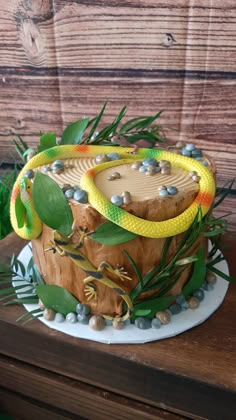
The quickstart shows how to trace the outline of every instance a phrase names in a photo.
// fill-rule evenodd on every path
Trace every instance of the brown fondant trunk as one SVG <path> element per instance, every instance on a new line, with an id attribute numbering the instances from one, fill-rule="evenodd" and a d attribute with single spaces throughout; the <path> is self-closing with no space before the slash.
<path id="1" fill-rule="evenodd" d="M 121 314 L 122 310 L 122 298 L 112 289 L 95 280 L 93 284 L 97 290 L 97 299 L 87 300 L 84 291 L 84 285 L 83 280 L 88 276 L 69 257 L 60 255 L 51 251 L 44 251 L 53 239 L 53 230 L 44 225 L 42 235 L 37 239 L 32 241 L 33 254 L 34 260 L 47 284 L 55 284 L 65 288 L 75 296 L 79 301 L 90 305 L 93 313 L 102 313 L 110 315 Z M 137 265 L 143 276 L 160 262 L 165 239 L 153 239 L 140 236 L 130 241 L 119 245 L 108 246 L 100 244 L 88 237 L 85 238 L 83 246 L 80 250 L 87 259 L 97 268 L 104 261 L 110 264 L 113 268 L 122 267 L 131 279 L 122 281 L 116 276 L 106 271 L 106 275 L 114 281 L 128 293 L 135 287 L 138 281 L 136 274 L 124 251 L 128 252 Z M 171 219 L 184 211 L 194 199 L 196 192 L 192 191 L 184 195 L 180 194 L 168 198 L 164 200 L 157 199 L 137 203 L 133 203 L 126 207 L 127 211 L 148 220 L 159 221 Z M 89 231 L 93 231 L 102 223 L 106 221 L 96 210 L 89 205 L 77 204 L 70 202 L 74 218 L 74 227 L 86 227 Z M 190 274 L 191 266 L 187 267 L 171 290 L 171 294 L 176 295 L 180 293 Z M 179 234 L 173 238 L 169 249 L 168 260 L 175 254 L 177 246 L 184 234 Z M 76 245 L 80 240 L 80 234 L 75 231 L 71 238 L 72 243 Z M 193 255 L 201 245 L 202 241 L 198 239 L 189 255 Z"/>

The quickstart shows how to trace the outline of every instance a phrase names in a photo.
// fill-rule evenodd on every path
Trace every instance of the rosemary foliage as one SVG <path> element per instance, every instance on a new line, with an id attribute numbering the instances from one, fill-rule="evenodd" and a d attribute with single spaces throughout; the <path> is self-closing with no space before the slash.
<path id="1" fill-rule="evenodd" d="M 22 160 L 26 162 L 30 156 L 57 145 L 89 144 L 90 145 L 111 145 L 115 146 L 126 145 L 132 145 L 136 143 L 140 140 L 144 140 L 148 143 L 149 147 L 153 147 L 158 142 L 165 142 L 165 136 L 162 126 L 156 123 L 163 111 L 158 112 L 152 116 L 142 116 L 124 121 L 127 109 L 125 105 L 112 122 L 100 129 L 100 125 L 102 125 L 102 119 L 106 110 L 107 102 L 105 102 L 97 116 L 91 119 L 87 118 L 83 118 L 76 121 L 67 126 L 63 132 L 60 140 L 56 140 L 56 133 L 40 133 L 39 144 L 34 151 L 18 134 L 18 140 L 13 140 L 17 151 Z"/>
<path id="2" fill-rule="evenodd" d="M 16 165 L 12 171 L 4 170 L 3 171 L 0 176 L 0 239 L 2 239 L 9 234 L 12 230 L 12 228 L 10 220 L 10 209 L 9 211 L 10 204 L 10 200 L 11 192 L 12 188 L 17 176 L 17 170 Z"/>
<path id="3" fill-rule="evenodd" d="M 138 282 L 135 288 L 131 291 L 130 296 L 134 305 L 134 311 L 133 318 L 139 314 L 152 317 L 156 310 L 166 309 L 170 303 L 174 296 L 168 296 L 168 293 L 178 280 L 180 276 L 189 264 L 193 264 L 193 274 L 187 286 L 191 283 L 191 287 L 186 287 L 186 291 L 189 289 L 199 288 L 206 278 L 202 274 L 200 281 L 198 273 L 202 272 L 211 271 L 220 277 L 230 282 L 236 282 L 233 278 L 215 267 L 217 264 L 225 259 L 220 250 L 219 252 L 222 235 L 227 229 L 227 220 L 223 217 L 214 217 L 213 211 L 225 198 L 230 192 L 233 185 L 233 181 L 231 181 L 228 187 L 218 191 L 214 202 L 209 212 L 203 218 L 200 205 L 198 211 L 192 223 L 181 239 L 174 255 L 170 256 L 170 246 L 174 237 L 167 238 L 163 248 L 161 262 L 156 266 L 143 277 L 138 267 L 131 257 L 126 251 L 125 254 L 131 263 L 138 278 Z M 185 257 L 191 249 L 199 236 L 208 237 L 212 245 L 207 262 L 202 248 L 196 255 Z M 146 297 L 144 302 L 140 300 L 141 295 L 147 292 L 152 292 L 149 298 Z M 149 314 L 145 313 L 149 307 Z"/>
<path id="4" fill-rule="evenodd" d="M 38 304 L 38 297 L 36 291 L 36 287 L 45 283 L 37 268 L 33 262 L 33 258 L 31 258 L 26 268 L 22 262 L 14 255 L 13 255 L 9 264 L 0 263 L 0 301 L 6 306 L 17 304 L 23 305 L 24 304 Z M 25 320 L 27 322 L 40 316 L 42 316 L 43 313 L 40 307 L 24 314 L 15 321 Z"/>

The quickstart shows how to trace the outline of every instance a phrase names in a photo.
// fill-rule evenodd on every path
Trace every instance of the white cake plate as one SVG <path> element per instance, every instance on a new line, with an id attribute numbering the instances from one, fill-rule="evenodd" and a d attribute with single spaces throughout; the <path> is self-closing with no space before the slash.
<path id="1" fill-rule="evenodd" d="M 131 324 L 125 325 L 122 330 L 116 330 L 111 326 L 107 326 L 101 331 L 94 331 L 89 326 L 78 323 L 72 324 L 66 321 L 62 323 L 54 321 L 46 321 L 43 317 L 37 318 L 48 327 L 75 337 L 91 340 L 98 342 L 110 344 L 137 344 L 164 339 L 175 336 L 192 328 L 202 323 L 214 313 L 219 307 L 223 301 L 228 288 L 228 282 L 218 277 L 213 290 L 205 292 L 205 296 L 199 307 L 195 310 L 187 309 L 178 314 L 172 316 L 171 321 L 168 325 L 164 325 L 159 329 L 155 329 L 151 328 L 146 330 L 139 329 L 135 325 Z M 23 248 L 18 257 L 26 267 L 33 253 L 28 245 Z M 217 268 L 228 275 L 228 267 L 225 260 L 216 265 Z M 24 309 L 31 311 L 38 308 L 38 305 L 26 304 Z"/>

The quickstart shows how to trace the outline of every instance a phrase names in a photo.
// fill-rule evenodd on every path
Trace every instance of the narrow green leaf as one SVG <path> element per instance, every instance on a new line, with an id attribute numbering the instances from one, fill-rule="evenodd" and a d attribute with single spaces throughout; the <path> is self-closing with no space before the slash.
<path id="1" fill-rule="evenodd" d="M 206 273 L 206 269 L 205 254 L 204 247 L 202 247 L 198 250 L 197 255 L 197 260 L 194 264 L 193 272 L 191 277 L 187 284 L 184 287 L 182 292 L 186 297 L 192 295 L 193 292 L 202 286 L 202 285 L 205 280 Z"/>
<path id="2" fill-rule="evenodd" d="M 26 214 L 26 209 L 24 206 L 22 201 L 20 197 L 20 194 L 18 194 L 15 201 L 15 211 L 18 227 L 18 228 L 22 228 L 24 226 Z"/>
<path id="3" fill-rule="evenodd" d="M 235 179 L 231 180 L 231 181 L 229 185 L 226 189 L 220 189 L 217 193 L 217 195 L 220 195 L 220 198 L 214 202 L 213 207 L 215 208 L 225 199 L 228 194 L 230 194 L 230 193 L 232 189 L 232 187 L 235 181 Z"/>
<path id="4" fill-rule="evenodd" d="M 79 303 L 77 299 L 68 292 L 67 290 L 55 285 L 42 285 L 36 286 L 36 291 L 39 298 L 47 308 L 52 309 L 57 312 L 59 312 L 66 316 L 70 312 L 76 312 L 76 305 Z"/>
<path id="5" fill-rule="evenodd" d="M 221 228 L 202 232 L 201 235 L 206 237 L 210 237 L 218 235 L 224 233 L 226 230 L 226 226 L 225 226 Z"/>
<path id="6" fill-rule="evenodd" d="M 198 257 L 196 256 L 189 256 L 191 257 L 187 257 L 179 260 L 175 262 L 175 265 L 178 266 L 187 265 L 198 260 Z"/>
<path id="7" fill-rule="evenodd" d="M 61 232 L 65 235 L 69 235 L 72 231 L 73 215 L 70 207 L 61 189 L 54 180 L 53 181 L 50 177 L 39 172 L 37 172 L 34 180 L 33 187 L 33 200 L 36 211 L 40 219 L 48 226 L 53 229 L 57 230 Z M 46 199 L 46 205 L 44 204 Z"/>
<path id="8" fill-rule="evenodd" d="M 20 290 L 27 287 L 27 285 L 20 285 L 18 286 L 14 286 L 0 290 L 0 296 L 6 294 L 10 292 L 16 292 L 16 293 Z M 27 293 L 27 290 L 24 292 Z"/>
<path id="9" fill-rule="evenodd" d="M 232 278 L 231 276 L 226 274 L 220 270 L 213 266 L 209 266 L 208 269 L 213 272 L 220 277 L 227 281 L 231 283 L 236 283 L 236 279 Z"/>
<path id="10" fill-rule="evenodd" d="M 104 245 L 115 245 L 123 243 L 131 240 L 137 237 L 138 235 L 134 233 L 130 232 L 115 224 L 111 222 L 105 222 L 98 227 L 93 234 L 92 233 L 91 239 L 95 240 L 95 241 Z"/>
<path id="11" fill-rule="evenodd" d="M 99 124 L 104 113 L 105 109 L 107 105 L 107 101 L 106 100 L 101 110 L 96 118 L 95 117 L 94 123 L 89 133 L 88 138 L 91 138 Z"/>
<path id="12" fill-rule="evenodd" d="M 141 273 L 137 265 L 133 259 L 128 253 L 128 252 L 124 250 L 125 251 L 123 251 L 130 262 L 131 263 L 134 270 L 137 276 L 140 286 L 143 287 L 143 278 Z"/>
<path id="13" fill-rule="evenodd" d="M 4 306 L 7 306 L 17 304 L 22 304 L 20 305 L 27 304 L 37 304 L 38 302 L 38 297 L 27 297 L 23 298 L 19 298 L 13 299 L 11 301 L 4 303 Z"/>
<path id="14" fill-rule="evenodd" d="M 56 140 L 56 133 L 46 133 L 42 135 L 41 135 L 40 139 L 40 143 L 37 149 L 38 152 L 41 152 L 49 148 L 53 147 L 57 145 Z"/>
<path id="15" fill-rule="evenodd" d="M 82 119 L 77 121 L 67 126 L 63 132 L 61 141 L 61 145 L 72 144 L 79 144 L 82 138 L 83 134 L 89 123 L 89 119 L 88 118 L 84 118 Z"/>
<path id="16" fill-rule="evenodd" d="M 39 315 L 37 314 L 42 313 L 42 310 L 40 309 L 35 309 L 29 312 L 24 313 L 23 315 L 16 319 L 16 322 L 18 322 L 28 317 L 31 317 L 33 315 Z"/>

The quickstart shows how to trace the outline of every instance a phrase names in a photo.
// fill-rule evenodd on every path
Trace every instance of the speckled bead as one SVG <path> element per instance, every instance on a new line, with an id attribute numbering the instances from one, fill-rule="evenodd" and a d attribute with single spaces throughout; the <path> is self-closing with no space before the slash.
<path id="1" fill-rule="evenodd" d="M 197 175 L 193 175 L 192 178 L 193 181 L 197 183 L 199 183 L 199 182 L 201 178 L 201 177 Z"/>
<path id="2" fill-rule="evenodd" d="M 143 160 L 142 163 L 143 166 L 147 167 L 151 165 L 152 166 L 157 166 L 158 164 L 157 160 L 153 158 L 147 158 Z"/>
<path id="3" fill-rule="evenodd" d="M 203 153 L 202 153 L 201 149 L 195 148 L 192 152 L 192 157 L 194 158 L 198 157 L 202 157 Z"/>
<path id="4" fill-rule="evenodd" d="M 172 315 L 175 315 L 180 313 L 181 311 L 181 305 L 180 305 L 176 303 L 173 304 L 168 308 Z"/>
<path id="5" fill-rule="evenodd" d="M 198 299 L 194 296 L 190 297 L 188 300 L 189 308 L 191 309 L 195 309 L 199 307 L 200 303 L 199 299 Z"/>
<path id="6" fill-rule="evenodd" d="M 163 190 L 167 190 L 167 187 L 164 185 L 162 185 L 159 187 L 158 188 L 159 191 Z"/>
<path id="7" fill-rule="evenodd" d="M 105 327 L 105 321 L 103 317 L 99 315 L 92 315 L 89 321 L 89 327 L 94 330 L 96 331 L 100 331 L 104 329 Z"/>
<path id="8" fill-rule="evenodd" d="M 156 174 L 156 171 L 154 166 L 153 165 L 149 165 L 147 168 L 146 175 L 152 176 Z"/>
<path id="9" fill-rule="evenodd" d="M 72 188 L 71 184 L 63 184 L 62 186 L 62 190 L 65 195 L 65 192 L 70 189 L 72 189 Z"/>
<path id="10" fill-rule="evenodd" d="M 205 294 L 204 296 L 204 291 L 202 289 L 198 289 L 193 292 L 193 296 L 197 298 L 200 302 L 203 301 Z"/>
<path id="11" fill-rule="evenodd" d="M 179 294 L 181 295 L 176 296 L 176 303 L 180 305 L 184 303 L 186 300 L 184 295 L 183 294 Z"/>
<path id="12" fill-rule="evenodd" d="M 111 197 L 111 203 L 119 207 L 120 206 L 123 204 L 123 197 L 122 197 L 118 195 L 114 195 L 112 196 Z"/>
<path id="13" fill-rule="evenodd" d="M 180 305 L 182 310 L 187 310 L 189 307 L 189 305 L 187 301 L 186 300 Z"/>
<path id="14" fill-rule="evenodd" d="M 206 281 L 202 284 L 202 288 L 207 291 L 212 291 L 214 287 L 214 284 L 211 284 Z"/>
<path id="15" fill-rule="evenodd" d="M 143 165 L 142 164 L 139 168 L 139 172 L 143 173 L 147 171 L 147 167 Z"/>
<path id="16" fill-rule="evenodd" d="M 161 174 L 166 175 L 170 175 L 171 171 L 170 167 L 166 166 L 165 166 L 161 168 Z"/>
<path id="17" fill-rule="evenodd" d="M 88 195 L 86 191 L 81 189 L 79 190 L 77 190 L 74 192 L 73 199 L 80 203 L 85 204 L 88 202 Z"/>
<path id="18" fill-rule="evenodd" d="M 104 163 L 108 161 L 109 161 L 109 160 L 106 154 L 97 154 L 95 158 L 96 165 L 97 164 Z"/>
<path id="19" fill-rule="evenodd" d="M 51 321 L 55 319 L 55 316 L 56 314 L 54 310 L 47 308 L 46 307 L 43 313 L 43 315 L 44 319 L 45 319 L 49 321 Z"/>
<path id="20" fill-rule="evenodd" d="M 182 141 L 181 141 L 178 141 L 175 145 L 175 146 L 177 149 L 181 149 L 186 146 L 185 145 Z"/>
<path id="21" fill-rule="evenodd" d="M 56 313 L 55 317 L 55 321 L 58 323 L 62 323 L 66 320 L 65 319 L 64 315 L 58 312 L 59 313 Z"/>
<path id="22" fill-rule="evenodd" d="M 82 315 L 80 314 L 85 315 L 86 315 L 90 314 L 90 310 L 91 311 L 89 306 L 85 304 L 80 303 L 76 305 L 76 313 Z"/>
<path id="23" fill-rule="evenodd" d="M 185 147 L 181 149 L 181 153 L 182 155 L 187 157 L 191 157 L 192 152 L 191 154 L 190 150 L 189 152 Z"/>
<path id="24" fill-rule="evenodd" d="M 135 320 L 135 326 L 140 329 L 145 330 L 151 328 L 151 320 L 145 317 L 137 317 Z"/>
<path id="25" fill-rule="evenodd" d="M 160 160 L 159 163 L 160 168 L 168 167 L 172 166 L 171 165 L 170 161 L 164 160 Z"/>
<path id="26" fill-rule="evenodd" d="M 72 199 L 74 196 L 74 192 L 75 192 L 73 188 L 69 188 L 71 189 L 67 189 L 64 194 L 67 199 Z"/>
<path id="27" fill-rule="evenodd" d="M 88 325 L 89 323 L 90 317 L 89 313 L 88 315 L 82 314 L 78 314 L 77 317 L 77 321 L 81 323 L 81 324 Z"/>
<path id="28" fill-rule="evenodd" d="M 206 276 L 206 282 L 213 285 L 215 284 L 217 280 L 217 276 L 213 273 L 209 271 L 207 271 Z"/>
<path id="29" fill-rule="evenodd" d="M 167 189 L 165 190 L 166 189 L 161 189 L 160 191 L 159 189 L 159 193 L 160 197 L 165 198 L 169 196 Z"/>
<path id="30" fill-rule="evenodd" d="M 159 329 L 161 326 L 162 325 L 160 320 L 157 318 L 153 318 L 155 319 L 152 319 L 151 323 L 151 327 L 154 329 Z"/>
<path id="31" fill-rule="evenodd" d="M 121 195 L 123 198 L 123 204 L 127 205 L 131 204 L 132 200 L 130 192 L 126 191 L 121 194 Z"/>
<path id="32" fill-rule="evenodd" d="M 117 330 L 120 330 L 124 328 L 124 322 L 116 320 L 117 319 L 113 319 L 112 324 L 113 328 Z"/>
<path id="33" fill-rule="evenodd" d="M 193 152 L 196 148 L 194 144 L 186 144 L 185 149 L 191 152 Z"/>
<path id="34" fill-rule="evenodd" d="M 116 160 L 120 160 L 121 159 L 120 154 L 119 154 L 115 152 L 111 152 L 113 153 L 109 153 L 108 152 L 107 157 L 110 161 Z"/>
<path id="35" fill-rule="evenodd" d="M 177 194 L 178 192 L 178 191 L 177 187 L 173 186 L 168 186 L 167 188 L 168 194 L 172 195 L 173 196 Z"/>
<path id="36" fill-rule="evenodd" d="M 165 311 L 158 311 L 155 316 L 156 316 L 156 318 L 160 320 L 161 324 L 165 325 L 169 324 L 171 320 L 171 316 L 169 312 Z"/>
<path id="37" fill-rule="evenodd" d="M 43 172 L 48 173 L 46 172 L 51 172 L 52 171 L 51 167 L 47 165 L 48 166 L 44 166 L 43 168 Z"/>
<path id="38" fill-rule="evenodd" d="M 30 169 L 26 171 L 24 175 L 25 176 L 30 179 L 33 179 L 35 175 L 34 171 L 31 169 Z"/>
<path id="39" fill-rule="evenodd" d="M 189 177 L 193 178 L 191 177 L 196 176 L 198 175 L 196 171 L 192 171 L 190 172 L 189 173 Z"/>
<path id="40" fill-rule="evenodd" d="M 53 172 L 53 173 L 57 174 L 61 174 L 64 170 L 65 169 L 64 164 L 65 163 L 61 160 L 57 160 L 52 163 L 51 168 Z"/>
<path id="41" fill-rule="evenodd" d="M 140 161 L 136 161 L 132 163 L 131 166 L 132 169 L 137 170 L 141 167 L 139 166 L 142 166 L 142 162 Z"/>
<path id="42" fill-rule="evenodd" d="M 115 179 L 120 179 L 121 178 L 121 174 L 118 172 L 114 172 L 110 175 Z"/>
<path id="43" fill-rule="evenodd" d="M 70 323 L 76 323 L 77 321 L 77 317 L 75 313 L 71 312 L 67 314 L 66 317 L 66 321 L 68 321 Z"/>

